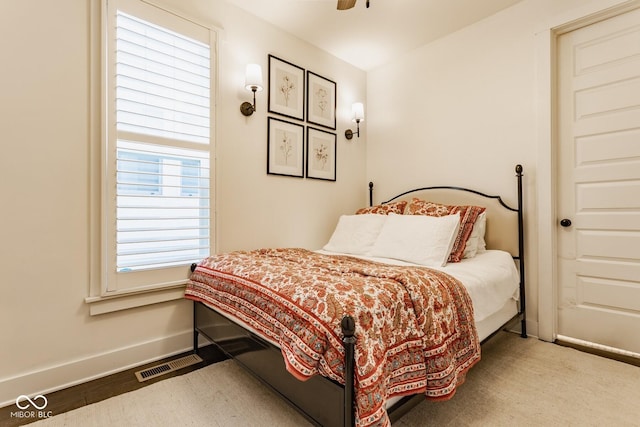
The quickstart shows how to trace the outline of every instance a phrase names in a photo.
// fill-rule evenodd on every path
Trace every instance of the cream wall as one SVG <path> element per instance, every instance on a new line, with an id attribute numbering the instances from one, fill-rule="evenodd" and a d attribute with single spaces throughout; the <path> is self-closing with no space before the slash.
<path id="1" fill-rule="evenodd" d="M 219 251 L 265 246 L 319 247 L 327 240 L 339 213 L 350 212 L 366 202 L 366 182 L 374 180 L 377 201 L 418 184 L 459 184 L 503 195 L 508 202 L 516 201 L 514 167 L 517 162 L 524 165 L 530 325 L 534 333 L 537 325 L 538 271 L 537 248 L 538 196 L 549 191 L 537 185 L 541 168 L 538 117 L 540 110 L 537 35 L 559 16 L 576 16 L 570 12 L 589 3 L 591 10 L 611 5 L 612 0 L 527 0 L 467 28 L 425 46 L 367 74 L 219 0 L 158 0 L 167 6 L 219 27 L 219 68 L 217 109 L 216 218 Z M 89 181 L 97 164 L 90 160 L 89 144 L 96 131 L 89 126 L 90 96 L 90 14 L 89 1 L 1 0 L 0 6 L 0 50 L 4 60 L 0 72 L 0 192 L 3 202 L 0 211 L 0 278 L 0 406 L 11 403 L 20 394 L 43 392 L 188 348 L 190 344 L 190 304 L 180 300 L 91 317 L 84 299 L 88 294 L 92 257 L 96 249 L 90 242 L 90 203 L 97 196 Z M 266 92 L 258 93 L 257 113 L 247 119 L 238 112 L 239 104 L 252 96 L 242 88 L 244 65 L 250 62 L 260 62 L 266 75 L 269 52 L 338 82 L 338 182 L 266 176 Z M 342 135 L 349 126 L 349 107 L 353 101 L 364 101 L 366 118 L 360 138 L 347 143 Z"/>
<path id="2" fill-rule="evenodd" d="M 367 177 L 376 183 L 376 201 L 383 200 L 401 191 L 423 185 L 455 185 L 471 187 L 488 193 L 501 195 L 507 203 L 515 204 L 517 195 L 514 166 L 521 163 L 524 168 L 524 203 L 525 215 L 528 329 L 535 336 L 538 332 L 538 275 L 547 275 L 548 264 L 539 268 L 538 253 L 539 220 L 538 199 L 550 200 L 551 188 L 539 186 L 541 164 L 545 182 L 549 182 L 551 159 L 549 144 L 550 139 L 549 128 L 539 124 L 549 122 L 550 105 L 541 105 L 541 101 L 550 102 L 549 70 L 541 69 L 541 64 L 549 67 L 551 51 L 548 32 L 554 26 L 610 6 L 617 2 L 606 0 L 525 0 L 484 20 L 418 49 L 393 62 L 368 73 L 368 120 Z M 543 300 L 552 301 L 552 296 L 543 295 Z M 556 315 L 545 307 L 548 316 Z M 548 45 L 540 47 L 541 40 Z"/>
<path id="3" fill-rule="evenodd" d="M 99 164 L 91 156 L 90 143 L 96 144 L 97 128 L 90 128 L 90 92 L 100 83 L 90 75 L 90 20 L 91 0 L 5 0 L 0 3 L 0 51 L 3 57 L 0 69 L 0 192 L 3 202 L 0 211 L 0 272 L 0 407 L 13 403 L 18 395 L 40 393 L 184 350 L 191 346 L 191 304 L 179 300 L 90 317 L 86 302 L 97 246 L 89 239 L 92 227 L 90 205 L 98 199 L 91 181 Z M 353 210 L 365 202 L 365 137 L 347 143 L 340 135 L 348 125 L 348 111 L 353 101 L 366 101 L 366 73 L 219 0 L 161 0 L 165 6 L 219 27 L 219 44 L 216 164 L 216 202 L 218 250 L 265 246 L 297 246 L 317 248 L 327 241 L 339 213 Z M 338 155 L 337 182 L 266 176 L 266 92 L 258 93 L 258 112 L 247 119 L 239 113 L 239 104 L 252 96 L 243 87 L 245 63 L 261 62 L 266 79 L 269 52 L 338 82 Z"/>
<path id="4" fill-rule="evenodd" d="M 218 180 L 218 250 L 223 251 L 268 246 L 319 248 L 326 243 L 340 214 L 353 211 L 366 202 L 366 184 L 364 180 L 366 160 L 366 135 L 347 141 L 344 137 L 344 130 L 352 125 L 350 116 L 352 103 L 357 101 L 366 102 L 366 73 L 292 37 L 285 37 L 278 29 L 253 19 L 245 25 L 226 26 L 220 42 L 221 68 L 232 71 L 220 75 L 220 100 L 219 121 L 217 174 Z M 266 175 L 267 91 L 258 93 L 256 114 L 247 118 L 237 112 L 241 102 L 250 99 L 250 93 L 243 89 L 245 63 L 258 61 L 262 64 L 265 82 L 268 68 L 267 52 L 337 82 L 337 182 Z M 226 14 L 236 22 L 245 22 L 244 14 L 238 9 L 229 7 Z"/>

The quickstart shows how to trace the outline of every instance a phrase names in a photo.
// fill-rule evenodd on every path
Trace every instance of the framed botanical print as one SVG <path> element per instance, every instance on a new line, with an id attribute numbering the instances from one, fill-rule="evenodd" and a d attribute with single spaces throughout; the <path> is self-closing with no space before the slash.
<path id="1" fill-rule="evenodd" d="M 303 168 L 304 158 L 304 126 L 275 118 L 269 116 L 268 121 L 267 174 L 290 176 L 303 178 L 304 174 Z"/>
<path id="2" fill-rule="evenodd" d="M 268 111 L 274 113 L 300 120 L 304 120 L 304 101 L 305 73 L 304 69 L 272 55 L 268 55 L 269 63 Z"/>
<path id="3" fill-rule="evenodd" d="M 316 74 L 307 70 L 307 122 L 336 130 L 336 83 L 330 80 Z"/>
<path id="4" fill-rule="evenodd" d="M 306 176 L 309 178 L 320 179 L 332 181 L 336 181 L 336 134 L 307 126 L 307 149 Z"/>

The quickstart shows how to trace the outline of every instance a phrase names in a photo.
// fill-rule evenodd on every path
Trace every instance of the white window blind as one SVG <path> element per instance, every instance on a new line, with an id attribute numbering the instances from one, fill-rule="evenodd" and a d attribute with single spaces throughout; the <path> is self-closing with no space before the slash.
<path id="1" fill-rule="evenodd" d="M 141 144 L 118 140 L 117 157 L 117 272 L 181 265 L 199 260 L 208 255 L 210 246 L 209 168 L 209 160 L 206 152 Z"/>
<path id="2" fill-rule="evenodd" d="M 119 0 L 108 5 L 114 5 L 113 34 L 113 53 L 107 88 L 112 95 L 111 110 L 113 137 L 108 139 L 107 148 L 108 167 L 107 204 L 110 208 L 106 223 L 107 242 L 106 279 L 106 292 L 171 285 L 185 281 L 189 274 L 188 265 L 209 255 L 211 246 L 211 182 L 210 151 L 211 119 L 211 48 L 207 41 L 207 30 L 202 37 L 202 27 L 137 0 Z M 176 30 L 190 27 L 200 36 L 194 38 Z"/>
<path id="3" fill-rule="evenodd" d="M 125 131 L 208 144 L 210 132 L 210 59 L 208 46 L 158 26 L 118 11 L 117 15 L 116 80 L 117 89 L 116 96 L 117 130 Z"/>

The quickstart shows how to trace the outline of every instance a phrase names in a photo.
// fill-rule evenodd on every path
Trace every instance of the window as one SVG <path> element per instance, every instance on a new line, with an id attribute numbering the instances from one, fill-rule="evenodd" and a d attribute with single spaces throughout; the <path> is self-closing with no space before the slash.
<path id="1" fill-rule="evenodd" d="M 162 147 L 154 147 L 119 140 L 117 153 L 116 252 L 116 272 L 124 272 L 188 264 L 207 256 L 210 248 L 209 228 L 209 166 L 207 153 Z"/>
<path id="2" fill-rule="evenodd" d="M 108 24 L 106 44 L 106 135 L 104 147 L 103 206 L 103 296 L 177 285 L 185 282 L 188 277 L 190 264 L 209 255 L 212 242 L 211 190 L 212 102 L 212 40 L 215 34 L 209 29 L 138 0 L 109 0 L 107 7 Z"/>

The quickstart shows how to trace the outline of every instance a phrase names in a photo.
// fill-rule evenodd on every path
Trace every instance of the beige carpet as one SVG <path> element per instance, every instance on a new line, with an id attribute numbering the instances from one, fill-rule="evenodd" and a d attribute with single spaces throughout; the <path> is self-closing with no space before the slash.
<path id="1" fill-rule="evenodd" d="M 446 402 L 422 402 L 395 424 L 399 426 L 640 426 L 640 368 L 547 343 L 532 338 L 524 340 L 513 334 L 501 333 L 483 347 L 483 360 L 473 368 L 453 399 Z M 276 395 L 231 361 L 224 361 L 182 376 L 168 379 L 141 389 L 38 422 L 34 426 L 230 426 L 291 427 L 310 425 Z"/>

